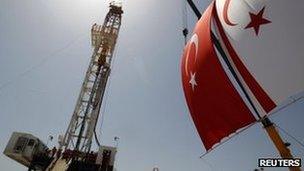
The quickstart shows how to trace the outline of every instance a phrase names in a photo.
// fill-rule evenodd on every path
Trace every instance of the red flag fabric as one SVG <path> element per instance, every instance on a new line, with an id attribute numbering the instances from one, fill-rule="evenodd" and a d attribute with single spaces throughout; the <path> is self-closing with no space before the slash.
<path id="1" fill-rule="evenodd" d="M 184 52 L 181 63 L 182 81 L 184 92 L 189 110 L 198 132 L 207 151 L 217 144 L 224 138 L 235 132 L 239 129 L 244 127 L 256 121 L 250 110 L 231 81 L 222 63 L 220 57 L 215 49 L 211 39 L 211 28 L 212 12 L 214 7 L 214 3 L 212 3 L 205 12 L 202 17 L 198 22 L 194 30 L 193 36 L 186 46 Z"/>

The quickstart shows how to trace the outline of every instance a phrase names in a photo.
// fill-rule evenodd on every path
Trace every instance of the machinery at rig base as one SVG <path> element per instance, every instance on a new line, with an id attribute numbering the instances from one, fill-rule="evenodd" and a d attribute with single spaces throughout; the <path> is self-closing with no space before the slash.
<path id="1" fill-rule="evenodd" d="M 99 149 L 98 155 L 96 161 L 96 163 L 102 165 L 106 168 L 110 170 L 113 170 L 115 158 L 117 152 L 117 148 L 116 147 L 106 146 L 101 146 Z"/>
<path id="2" fill-rule="evenodd" d="M 103 146 L 99 144 L 95 130 L 100 113 L 103 99 L 107 83 L 111 69 L 111 63 L 121 23 L 122 7 L 120 3 L 110 2 L 110 9 L 105 18 L 103 25 L 93 24 L 91 31 L 91 41 L 94 49 L 88 69 L 86 73 L 76 105 L 68 127 L 64 136 L 59 136 L 59 148 L 50 149 L 36 137 L 30 134 L 14 132 L 11 137 L 5 149 L 4 154 L 27 167 L 31 170 L 64 171 L 114 171 L 115 156 L 117 152 L 117 147 Z M 91 150 L 92 140 L 94 136 L 99 149 L 95 152 Z"/>
<path id="3" fill-rule="evenodd" d="M 30 167 L 34 160 L 37 161 L 36 158 L 37 156 L 41 156 L 41 158 L 44 158 L 42 162 L 46 162 L 46 164 L 42 163 L 38 164 L 37 162 L 36 167 L 41 169 L 42 171 L 44 167 L 44 166 L 50 163 L 51 159 L 51 157 L 46 156 L 46 153 L 48 149 L 46 145 L 38 138 L 30 134 L 26 133 L 17 132 L 13 132 L 9 141 L 3 153 L 10 158 L 27 167 Z"/>

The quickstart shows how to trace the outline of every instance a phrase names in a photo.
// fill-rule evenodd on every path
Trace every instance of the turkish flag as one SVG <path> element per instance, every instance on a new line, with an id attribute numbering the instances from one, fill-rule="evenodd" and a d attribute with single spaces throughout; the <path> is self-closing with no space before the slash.
<path id="1" fill-rule="evenodd" d="M 214 46 L 211 37 L 211 25 L 214 9 L 215 7 L 213 2 L 205 12 L 197 23 L 192 37 L 185 48 L 181 64 L 182 80 L 184 92 L 190 113 L 200 136 L 206 149 L 209 150 L 216 144 L 226 137 L 240 129 L 256 121 L 256 120 L 251 111 L 242 98 L 239 91 L 235 87 L 228 74 L 220 56 Z"/>

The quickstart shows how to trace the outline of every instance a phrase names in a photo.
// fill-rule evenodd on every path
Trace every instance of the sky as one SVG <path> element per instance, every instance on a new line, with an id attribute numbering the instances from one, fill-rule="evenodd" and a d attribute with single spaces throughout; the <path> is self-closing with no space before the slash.
<path id="1" fill-rule="evenodd" d="M 171 0 L 162 1 L 158 0 L 124 0 L 123 8 L 122 24 L 114 56 L 111 75 L 102 111 L 102 117 L 103 121 L 98 123 L 98 131 L 101 142 L 106 145 L 114 145 L 113 137 L 120 137 L 116 159 L 116 167 L 118 171 L 150 171 L 156 166 L 165 171 L 195 171 L 199 170 L 210 171 L 224 171 L 243 170 L 251 171 L 257 168 L 257 161 L 259 157 L 280 157 L 259 122 L 206 155 L 201 160 L 199 156 L 206 152 L 191 120 L 186 104 L 183 93 L 180 74 L 180 61 L 184 42 L 182 34 L 183 2 Z M 108 1 L 94 0 L 28 0 L 24 1 L 14 0 L 0 0 L 0 7 L 0 124 L 0 148 L 2 152 L 13 131 L 28 132 L 47 142 L 48 135 L 53 135 L 55 139 L 47 144 L 51 147 L 57 145 L 57 136 L 65 133 L 76 102 L 85 73 L 93 50 L 90 44 L 90 33 L 91 25 L 95 23 L 102 23 L 105 16 L 108 11 Z M 278 125 L 304 143 L 303 122 L 304 98 L 270 117 Z M 27 169 L 14 161 L 1 154 L 0 159 L 1 170 L 23 171 Z M 304 158 L 304 149 L 292 139 L 281 132 L 282 137 L 292 144 L 291 149 L 295 156 Z M 188 7 L 188 21 L 189 31 L 193 29 L 196 18 Z M 196 1 L 199 10 L 203 11 L 211 1 Z M 281 170 L 279 169 L 264 169 L 268 170 Z"/>

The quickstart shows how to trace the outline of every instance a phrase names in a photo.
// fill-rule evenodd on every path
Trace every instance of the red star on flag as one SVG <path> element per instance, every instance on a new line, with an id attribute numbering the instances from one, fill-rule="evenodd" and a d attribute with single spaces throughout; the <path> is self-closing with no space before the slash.
<path id="1" fill-rule="evenodd" d="M 258 35 L 260 27 L 260 26 L 266 24 L 270 23 L 272 22 L 268 20 L 264 18 L 263 19 L 263 14 L 265 9 L 265 5 L 258 13 L 259 14 L 255 14 L 250 12 L 249 13 L 251 19 L 250 23 L 244 28 L 247 29 L 253 27 L 255 31 L 256 35 Z"/>

